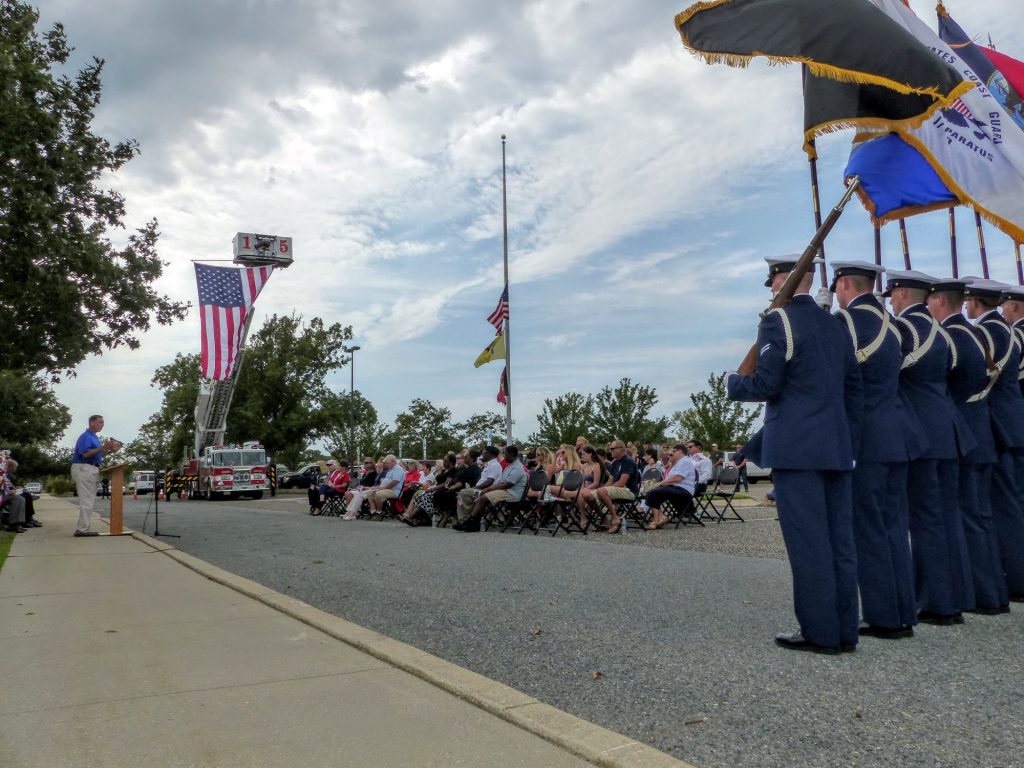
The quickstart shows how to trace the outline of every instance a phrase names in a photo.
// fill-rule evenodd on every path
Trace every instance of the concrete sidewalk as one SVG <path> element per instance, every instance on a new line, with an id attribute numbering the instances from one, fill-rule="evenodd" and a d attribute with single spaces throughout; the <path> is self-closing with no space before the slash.
<path id="1" fill-rule="evenodd" d="M 73 538 L 77 507 L 45 496 L 35 507 L 44 527 L 18 535 L 0 575 L 0 637 L 5 659 L 0 676 L 0 767 L 115 766 L 303 767 L 308 766 L 685 766 L 670 756 L 555 709 L 510 688 L 223 571 L 145 536 Z"/>

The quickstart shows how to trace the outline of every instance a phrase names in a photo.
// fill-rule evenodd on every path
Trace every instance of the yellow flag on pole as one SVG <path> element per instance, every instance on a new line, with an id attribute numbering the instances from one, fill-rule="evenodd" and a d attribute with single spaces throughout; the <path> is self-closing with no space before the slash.
<path id="1" fill-rule="evenodd" d="M 496 359 L 504 359 L 505 353 L 504 335 L 499 333 L 495 338 L 480 354 L 474 363 L 474 367 L 477 368 Z"/>

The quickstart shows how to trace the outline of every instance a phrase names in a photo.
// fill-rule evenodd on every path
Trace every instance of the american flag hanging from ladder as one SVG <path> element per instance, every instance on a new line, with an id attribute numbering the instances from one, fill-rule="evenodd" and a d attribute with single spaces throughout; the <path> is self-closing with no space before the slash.
<path id="1" fill-rule="evenodd" d="M 488 316 L 487 321 L 495 327 L 499 333 L 503 330 L 503 321 L 509 318 L 509 302 L 508 285 L 506 284 L 498 304 L 493 312 Z"/>
<path id="2" fill-rule="evenodd" d="M 201 324 L 201 369 L 203 377 L 218 380 L 228 379 L 234 368 L 240 348 L 244 340 L 243 335 L 256 298 L 269 278 L 273 268 L 269 266 L 240 269 L 229 267 L 217 267 L 195 264 Z"/>

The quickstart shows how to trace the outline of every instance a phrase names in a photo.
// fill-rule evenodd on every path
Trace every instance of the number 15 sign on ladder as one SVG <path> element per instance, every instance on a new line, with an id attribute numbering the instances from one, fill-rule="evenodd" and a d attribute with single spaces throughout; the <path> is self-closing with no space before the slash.
<path id="1" fill-rule="evenodd" d="M 293 262 L 292 243 L 292 238 L 270 235 L 238 232 L 232 241 L 234 261 L 241 264 L 271 264 L 278 267 L 287 267 Z"/>

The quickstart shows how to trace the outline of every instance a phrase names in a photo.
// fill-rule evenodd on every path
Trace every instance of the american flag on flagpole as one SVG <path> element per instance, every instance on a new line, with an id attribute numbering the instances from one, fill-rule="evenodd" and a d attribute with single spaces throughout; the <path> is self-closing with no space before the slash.
<path id="1" fill-rule="evenodd" d="M 509 318 L 509 302 L 508 285 L 506 284 L 498 304 L 494 311 L 488 316 L 487 321 L 495 327 L 501 333 L 503 326 L 503 321 Z"/>
<path id="2" fill-rule="evenodd" d="M 201 324 L 201 361 L 202 377 L 219 380 L 227 379 L 233 371 L 245 330 L 254 302 L 270 276 L 274 267 L 259 267 L 239 269 L 231 267 L 218 267 L 195 264 Z"/>

